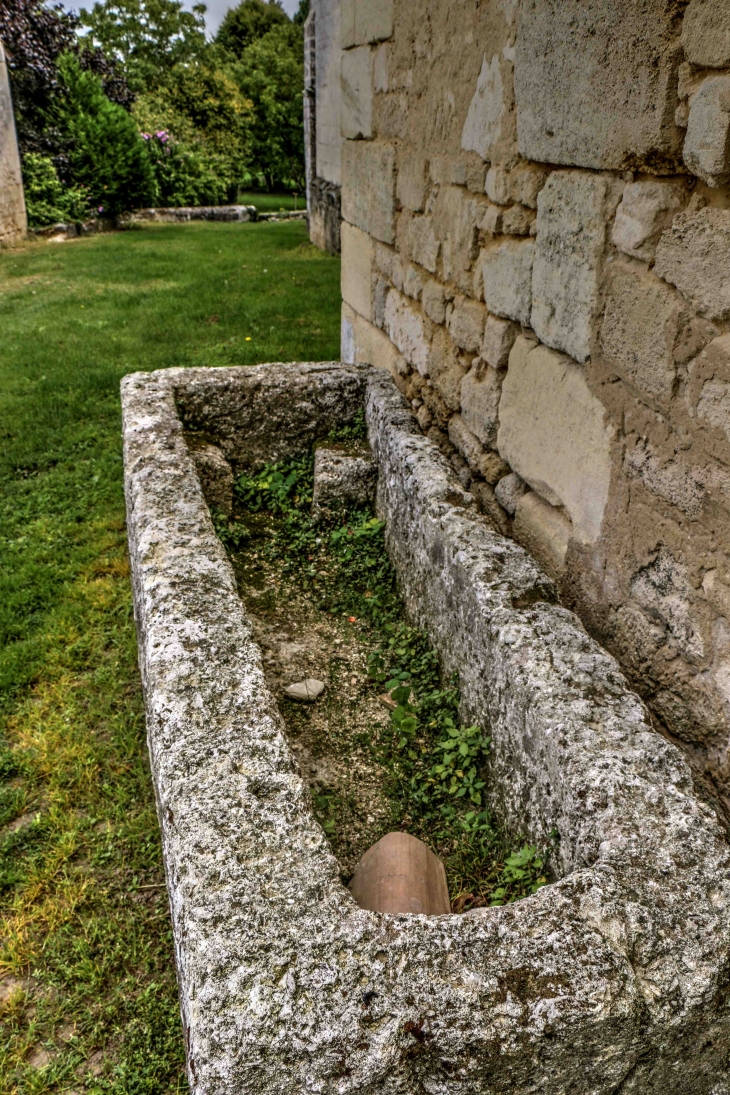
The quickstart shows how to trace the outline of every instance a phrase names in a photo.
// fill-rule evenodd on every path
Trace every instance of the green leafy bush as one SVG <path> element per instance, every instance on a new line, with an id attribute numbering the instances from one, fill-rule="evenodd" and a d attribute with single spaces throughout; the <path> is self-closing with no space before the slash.
<path id="1" fill-rule="evenodd" d="M 65 187 L 59 179 L 55 166 L 50 158 L 37 153 L 28 153 L 23 157 L 22 170 L 29 228 L 39 228 L 62 222 L 79 222 L 90 216 L 86 191 L 79 187 Z"/>
<path id="2" fill-rule="evenodd" d="M 87 191 L 90 205 L 99 212 L 109 216 L 154 203 L 157 194 L 152 164 L 133 118 L 122 108 L 107 99 L 98 76 L 82 69 L 76 57 L 67 53 L 59 60 L 59 68 L 67 93 L 59 104 L 59 121 L 70 137 L 69 166 L 69 182 Z"/>

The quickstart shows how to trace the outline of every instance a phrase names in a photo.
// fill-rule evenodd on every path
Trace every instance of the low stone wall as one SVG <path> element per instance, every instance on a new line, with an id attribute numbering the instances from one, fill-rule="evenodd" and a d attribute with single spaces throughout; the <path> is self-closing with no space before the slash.
<path id="1" fill-rule="evenodd" d="M 653 732 L 614 660 L 590 639 L 576 617 L 557 604 L 555 587 L 520 546 L 496 533 L 434 445 L 421 435 L 410 409 L 386 373 L 331 364 L 136 373 L 123 381 L 125 480 L 131 564 L 150 752 L 169 888 L 191 1090 L 208 1095 L 447 1092 L 451 1095 L 661 1093 L 665 1095 L 729 1095 L 730 848 L 711 811 L 695 798 L 686 762 L 677 750 Z M 183 434 L 184 425 L 202 431 L 239 467 L 303 450 L 332 427 L 351 421 L 363 403 L 379 471 L 378 508 L 388 522 L 388 543 L 409 612 L 427 629 L 445 664 L 460 673 L 465 714 L 489 728 L 493 745 L 492 800 L 510 826 L 537 841 L 558 843 L 553 865 L 557 881 L 515 905 L 441 917 L 380 915 L 359 909 L 343 885 L 284 735 L 225 551 L 216 536 Z"/>
<path id="2" fill-rule="evenodd" d="M 195 220 L 200 220 L 244 222 L 257 219 L 257 212 L 255 207 L 251 205 L 229 205 L 231 206 L 150 208 L 136 211 L 123 218 L 130 224 L 153 221 L 166 222 L 185 222 Z"/>

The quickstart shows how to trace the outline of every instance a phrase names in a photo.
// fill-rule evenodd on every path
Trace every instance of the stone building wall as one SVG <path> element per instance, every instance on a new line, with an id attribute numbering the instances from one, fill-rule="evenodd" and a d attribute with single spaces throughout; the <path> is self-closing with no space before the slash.
<path id="1" fill-rule="evenodd" d="M 726 0 L 358 0 L 342 0 L 342 358 L 389 367 L 429 435 L 441 445 L 497 525 L 535 552 L 594 635 L 619 657 L 662 729 L 683 743 L 696 769 L 730 809 L 730 5 Z"/>
<path id="2" fill-rule="evenodd" d="M 3 46 L 0 41 L 0 246 L 11 246 L 19 242 L 26 234 L 27 224 L 22 179 L 7 65 Z"/>
<path id="3" fill-rule="evenodd" d="M 311 241 L 322 249 L 334 253 L 340 251 L 340 194 L 341 172 L 340 95 L 341 38 L 340 19 L 340 0 L 312 0 L 305 30 L 305 119 L 308 177 L 307 194 Z M 314 37 L 314 51 L 306 50 L 310 34 Z"/>

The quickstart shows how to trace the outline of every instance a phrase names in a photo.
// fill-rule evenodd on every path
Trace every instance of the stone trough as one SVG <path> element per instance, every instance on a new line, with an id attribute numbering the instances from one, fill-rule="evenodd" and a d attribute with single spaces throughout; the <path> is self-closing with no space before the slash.
<path id="1" fill-rule="evenodd" d="M 123 383 L 126 498 L 135 605 L 150 750 L 169 891 L 191 1089 L 201 1095 L 348 1095 L 540 1093 L 544 1095 L 727 1095 L 730 1042 L 730 850 L 712 811 L 695 796 L 687 764 L 677 749 L 655 733 L 615 661 L 590 639 L 577 618 L 558 604 L 553 586 L 522 548 L 494 532 L 434 446 L 423 435 L 389 375 L 371 368 L 327 363 L 166 371 L 128 376 Z M 302 451 L 335 426 L 351 421 L 363 407 L 379 473 L 378 510 L 387 521 L 387 542 L 409 614 L 428 631 L 446 669 L 459 671 L 464 718 L 481 724 L 492 735 L 491 806 L 509 829 L 554 850 L 553 883 L 516 905 L 434 917 L 378 914 L 360 909 L 346 889 L 284 735 L 226 553 L 217 538 L 183 433 L 189 427 L 220 448 L 234 468 Z"/>

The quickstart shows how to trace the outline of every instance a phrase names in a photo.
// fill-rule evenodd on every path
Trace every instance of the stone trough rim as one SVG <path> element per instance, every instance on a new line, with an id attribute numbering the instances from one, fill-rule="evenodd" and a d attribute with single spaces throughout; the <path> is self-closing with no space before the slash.
<path id="1" fill-rule="evenodd" d="M 694 845 L 715 855 L 719 910 L 713 923 L 717 965 L 703 973 L 681 1014 L 647 990 L 642 968 L 612 931 L 627 927 L 613 909 L 622 896 L 621 877 L 635 878 L 635 834 L 616 834 L 600 846 L 593 864 L 580 863 L 556 882 L 515 905 L 433 917 L 370 913 L 358 908 L 340 880 L 325 838 L 314 818 L 285 740 L 236 589 L 231 565 L 215 533 L 185 441 L 175 399 L 197 387 L 214 399 L 238 386 L 298 385 L 300 394 L 317 383 L 365 388 L 369 430 L 383 427 L 372 443 L 377 459 L 403 460 L 409 468 L 431 460 L 425 507 L 432 529 L 443 528 L 465 558 L 487 542 L 513 560 L 526 554 L 487 527 L 431 443 L 417 433 L 405 402 L 383 371 L 333 362 L 210 369 L 174 369 L 132 374 L 122 380 L 129 540 L 150 748 L 170 896 L 191 1087 L 195 1092 L 262 1091 L 241 1061 L 265 1070 L 267 1092 L 407 1091 L 416 1078 L 438 1091 L 440 1063 L 413 1062 L 414 1029 L 428 1039 L 429 1050 L 462 1062 L 469 1091 L 516 1090 L 539 1077 L 542 1092 L 560 1092 L 572 1065 L 559 1046 L 544 1049 L 556 1079 L 545 1081 L 546 1064 L 520 1064 L 520 1045 L 546 1045 L 544 1030 L 552 1022 L 593 1033 L 615 1026 L 616 1053 L 587 1072 L 584 1060 L 579 1067 L 597 1092 L 612 1092 L 641 1062 L 636 1033 L 639 1013 L 649 1042 L 707 1021 L 702 1000 L 721 977 L 730 953 L 729 877 L 726 846 L 712 813 L 692 798 L 689 770 L 681 755 L 647 726 L 641 705 L 625 686 L 620 701 L 642 732 L 651 733 L 659 766 L 677 773 L 661 789 L 686 807 Z M 217 844 L 217 867 L 195 847 L 211 841 L 202 786 L 218 764 L 234 766 L 249 748 L 251 774 L 229 783 L 240 790 L 259 781 L 263 801 L 230 804 L 253 844 L 271 823 L 273 830 L 263 864 L 285 858 L 291 832 L 307 843 L 308 868 L 295 885 L 311 897 L 302 903 L 309 938 L 292 935 L 291 897 L 268 901 L 257 893 L 248 914 L 233 919 L 241 937 L 232 938 L 230 922 L 216 921 L 224 906 L 197 907 L 195 880 L 218 878 L 231 899 L 258 876 Z M 194 655 L 216 633 L 214 623 L 228 614 L 228 625 L 245 656 L 247 718 L 265 729 L 247 744 L 229 730 L 193 779 L 184 773 L 207 740 L 196 722 L 196 711 L 216 703 L 232 727 L 237 717 L 213 680 L 191 698 L 181 674 L 201 674 Z M 522 610 L 507 607 L 497 596 L 491 613 L 506 642 L 520 643 L 518 620 L 528 616 L 538 629 L 547 620 L 583 629 L 568 611 L 540 601 Z M 278 981 L 255 968 L 266 938 L 247 926 L 265 909 L 278 926 L 283 954 L 296 938 L 296 956 Z M 564 968 L 579 969 L 569 1001 L 560 994 L 549 928 L 572 918 L 579 893 L 592 895 L 558 948 Z M 356 1002 L 357 986 L 382 966 L 378 976 L 388 1016 L 373 1033 Z M 527 1017 L 512 1029 L 503 1017 L 521 994 L 504 986 L 514 968 L 531 970 L 543 986 L 520 1003 Z M 327 953 L 339 947 L 341 970 L 319 1004 L 313 1002 Z M 206 589 L 201 613 L 210 612 L 196 637 L 183 600 L 193 587 Z M 317 1054 L 336 1022 L 335 1042 L 351 1047 L 347 1069 Z M 463 1014 L 472 1013 L 471 1030 L 460 1035 L 439 1019 L 439 1006 Z M 505 1065 L 490 1060 L 496 1045 L 515 1074 L 512 1086 L 486 1087 Z M 266 881 L 281 894 L 292 892 L 291 863 Z M 685 941 L 664 942 L 667 969 L 688 953 Z M 285 840 L 267 803 L 275 799 L 290 821 Z M 593 947 L 590 974 L 569 952 L 587 944 Z M 700 867 L 684 881 L 690 890 L 707 880 Z M 229 971 L 223 977 L 209 971 L 212 954 Z M 470 1039 L 482 1046 L 484 1061 L 467 1052 Z M 232 642 L 226 666 L 242 668 Z M 454 985 L 440 970 L 455 962 Z M 179 822 L 180 810 L 195 799 L 190 815 Z M 485 969 L 490 983 L 474 988 Z M 416 973 L 402 977 L 401 960 Z M 640 894 L 646 878 L 631 883 Z M 231 819 L 215 819 L 222 832 Z M 585 636 L 588 651 L 600 649 Z M 191 577 L 185 562 L 200 569 Z"/>

